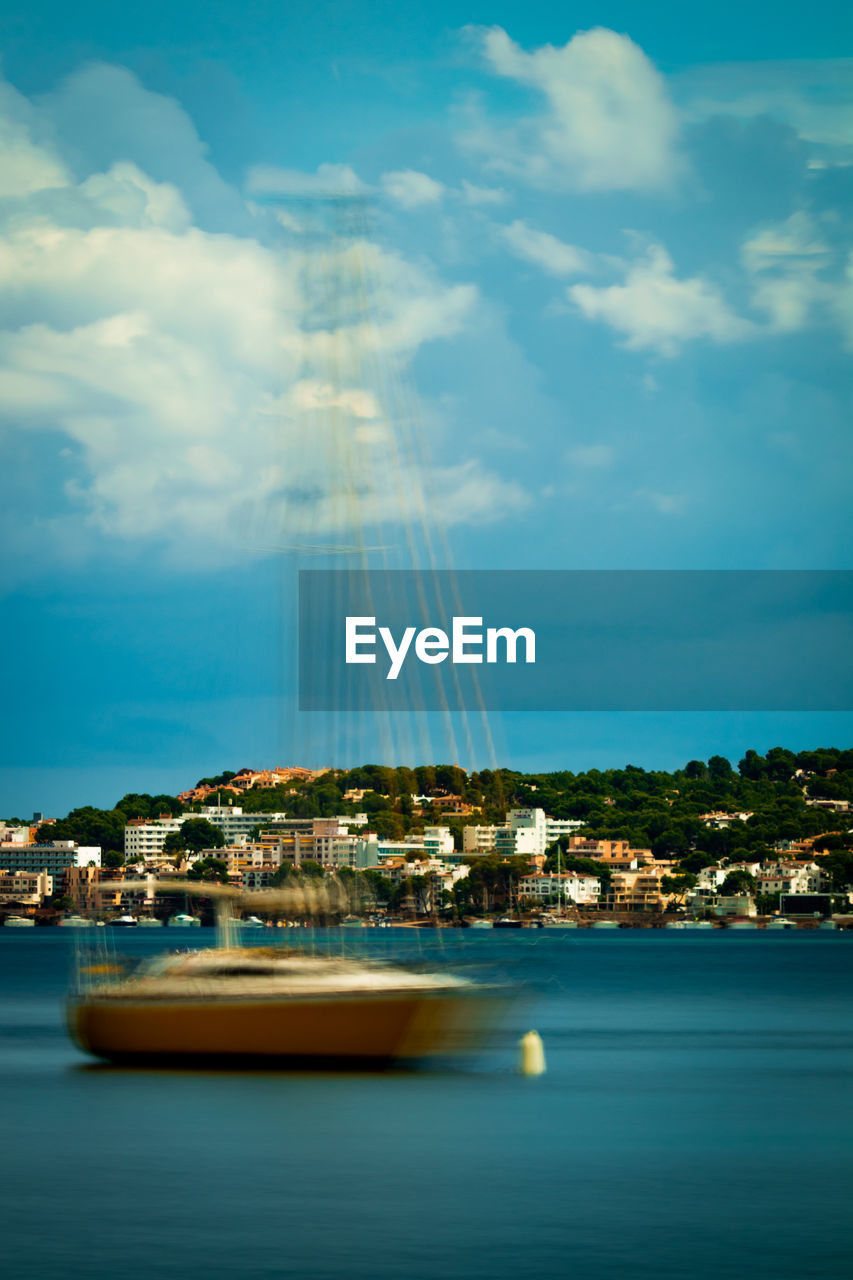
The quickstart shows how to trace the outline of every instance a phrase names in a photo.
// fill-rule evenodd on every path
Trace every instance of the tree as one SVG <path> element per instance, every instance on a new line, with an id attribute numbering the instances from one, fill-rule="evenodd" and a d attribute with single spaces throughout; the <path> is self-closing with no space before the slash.
<path id="1" fill-rule="evenodd" d="M 755 890 L 756 882 L 753 876 L 747 871 L 740 869 L 735 869 L 728 874 L 722 884 L 720 891 L 722 896 L 728 896 L 751 895 Z"/>
<path id="2" fill-rule="evenodd" d="M 718 782 L 730 782 L 733 778 L 733 771 L 730 762 L 727 758 L 720 755 L 714 755 L 708 759 L 708 770 L 711 777 Z"/>
<path id="3" fill-rule="evenodd" d="M 123 865 L 124 861 L 124 854 L 115 850 L 107 850 L 102 855 L 102 867 L 109 869 L 115 869 Z"/>
<path id="4" fill-rule="evenodd" d="M 198 852 L 204 849 L 217 849 L 223 847 L 225 842 L 221 829 L 204 818 L 192 818 L 185 821 L 178 831 L 169 833 L 164 840 L 163 850 L 166 854 L 185 851 Z"/>
<path id="5" fill-rule="evenodd" d="M 227 863 L 221 859 L 209 857 L 200 860 L 191 867 L 187 873 L 187 879 L 223 883 L 228 883 L 228 870 Z"/>
<path id="6" fill-rule="evenodd" d="M 696 886 L 699 878 L 693 873 L 682 873 L 674 876 L 662 876 L 660 883 L 661 889 L 664 893 L 675 895 L 677 899 L 682 900 L 688 891 Z"/>

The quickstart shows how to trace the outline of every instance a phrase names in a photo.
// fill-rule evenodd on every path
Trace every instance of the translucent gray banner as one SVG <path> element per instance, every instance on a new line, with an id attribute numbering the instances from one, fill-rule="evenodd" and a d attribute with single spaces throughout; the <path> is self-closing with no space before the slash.
<path id="1" fill-rule="evenodd" d="M 352 711 L 407 710 L 832 711 L 853 709 L 853 571 L 301 571 L 299 587 L 299 703 L 302 710 Z"/>

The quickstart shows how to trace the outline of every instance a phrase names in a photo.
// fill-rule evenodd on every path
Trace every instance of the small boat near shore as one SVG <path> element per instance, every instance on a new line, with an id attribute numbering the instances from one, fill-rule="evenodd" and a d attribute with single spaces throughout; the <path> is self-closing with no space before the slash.
<path id="1" fill-rule="evenodd" d="M 5 918 L 4 927 L 11 928 L 34 927 L 35 923 L 34 919 L 30 917 L 25 917 L 18 915 L 10 915 Z"/>
<path id="2" fill-rule="evenodd" d="M 111 927 L 120 927 L 125 928 L 138 926 L 138 920 L 131 915 L 127 914 L 113 918 L 108 922 Z"/>
<path id="3" fill-rule="evenodd" d="M 92 919 L 78 914 L 70 914 L 60 919 L 58 923 L 60 927 L 77 928 L 81 928 L 94 927 L 95 923 Z"/>

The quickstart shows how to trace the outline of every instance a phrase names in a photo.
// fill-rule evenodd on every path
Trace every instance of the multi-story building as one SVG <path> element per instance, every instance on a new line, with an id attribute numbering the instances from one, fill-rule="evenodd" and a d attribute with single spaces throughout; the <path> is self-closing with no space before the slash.
<path id="1" fill-rule="evenodd" d="M 14 903 L 27 906 L 40 906 L 46 898 L 53 894 L 53 877 L 45 871 L 29 871 L 0 869 L 0 903 Z"/>
<path id="2" fill-rule="evenodd" d="M 466 825 L 463 829 L 463 846 L 462 851 L 465 856 L 487 856 L 495 851 L 496 838 L 499 828 L 494 825 Z"/>
<path id="3" fill-rule="evenodd" d="M 241 838 L 245 839 L 258 826 L 271 826 L 286 819 L 285 813 L 244 813 L 241 806 L 218 805 L 202 807 L 198 813 L 187 813 L 173 817 L 165 816 L 155 819 L 133 819 L 125 826 L 124 839 L 125 861 L 132 862 L 161 856 L 167 835 L 180 830 L 185 821 L 197 818 L 205 819 L 220 829 L 227 844 L 235 843 Z"/>
<path id="4" fill-rule="evenodd" d="M 84 866 L 91 862 L 99 866 L 101 854 L 100 847 L 79 846 L 73 841 L 52 841 L 26 844 L 7 843 L 0 846 L 0 864 L 11 871 L 47 872 L 56 882 L 69 867 Z"/>
<path id="5" fill-rule="evenodd" d="M 614 871 L 635 871 L 642 863 L 652 863 L 654 859 L 651 849 L 631 849 L 629 841 L 601 840 L 575 836 L 568 839 L 568 852 L 571 856 L 588 858 L 604 863 Z"/>
<path id="6" fill-rule="evenodd" d="M 519 898 L 544 903 L 565 901 L 577 905 L 594 905 L 598 903 L 601 891 L 601 883 L 599 877 L 572 872 L 566 872 L 559 874 L 535 874 L 521 877 L 519 883 Z"/>
<path id="7" fill-rule="evenodd" d="M 559 819 L 545 814 L 545 830 L 546 848 L 550 848 L 560 837 L 570 837 L 585 825 L 584 819 Z"/>
<path id="8" fill-rule="evenodd" d="M 612 877 L 609 903 L 615 910 L 636 911 L 663 911 L 673 896 L 661 889 L 661 877 L 671 869 L 658 866 L 616 873 Z"/>

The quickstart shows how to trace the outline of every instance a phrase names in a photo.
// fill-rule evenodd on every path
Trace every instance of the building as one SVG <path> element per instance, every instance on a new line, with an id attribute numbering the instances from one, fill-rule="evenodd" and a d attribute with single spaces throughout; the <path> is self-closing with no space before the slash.
<path id="1" fill-rule="evenodd" d="M 499 828 L 493 825 L 466 825 L 463 829 L 463 847 L 462 851 L 465 856 L 485 856 L 491 854 L 495 851 L 496 836 Z"/>
<path id="2" fill-rule="evenodd" d="M 28 871 L 0 869 L 0 903 L 39 907 L 53 892 L 53 877 L 45 871 Z"/>
<path id="3" fill-rule="evenodd" d="M 585 819 L 562 819 L 554 818 L 545 814 L 545 826 L 546 848 L 548 848 L 562 837 L 570 837 L 585 825 Z"/>
<path id="4" fill-rule="evenodd" d="M 633 849 L 628 841 L 612 840 L 601 840 L 575 836 L 569 838 L 567 851 L 570 856 L 589 858 L 605 864 L 615 871 L 634 871 L 644 864 L 653 864 L 655 860 L 650 849 Z"/>
<path id="5" fill-rule="evenodd" d="M 54 841 L 28 844 L 0 844 L 0 864 L 10 871 L 46 872 L 58 882 L 68 868 L 87 864 L 92 861 L 99 865 L 101 851 L 99 847 L 82 847 L 71 841 Z"/>
<path id="6" fill-rule="evenodd" d="M 601 892 L 601 883 L 598 877 L 576 872 L 566 872 L 558 874 L 544 873 L 520 877 L 518 892 L 521 899 L 544 904 L 562 902 L 588 906 L 597 905 Z"/>
<path id="7" fill-rule="evenodd" d="M 132 862 L 159 857 L 163 852 L 163 846 L 168 835 L 179 831 L 186 820 L 201 818 L 220 828 L 226 844 L 236 843 L 240 838 L 247 838 L 255 827 L 271 825 L 286 819 L 285 813 L 244 813 L 241 806 L 202 806 L 199 813 L 187 813 L 173 817 L 165 815 L 156 819 L 133 819 L 125 826 L 124 837 L 125 861 Z"/>
<path id="8" fill-rule="evenodd" d="M 628 911 L 664 911 L 673 896 L 664 892 L 661 887 L 661 877 L 669 872 L 668 867 L 640 867 L 635 870 L 614 873 L 611 881 L 609 905 L 615 910 Z"/>

